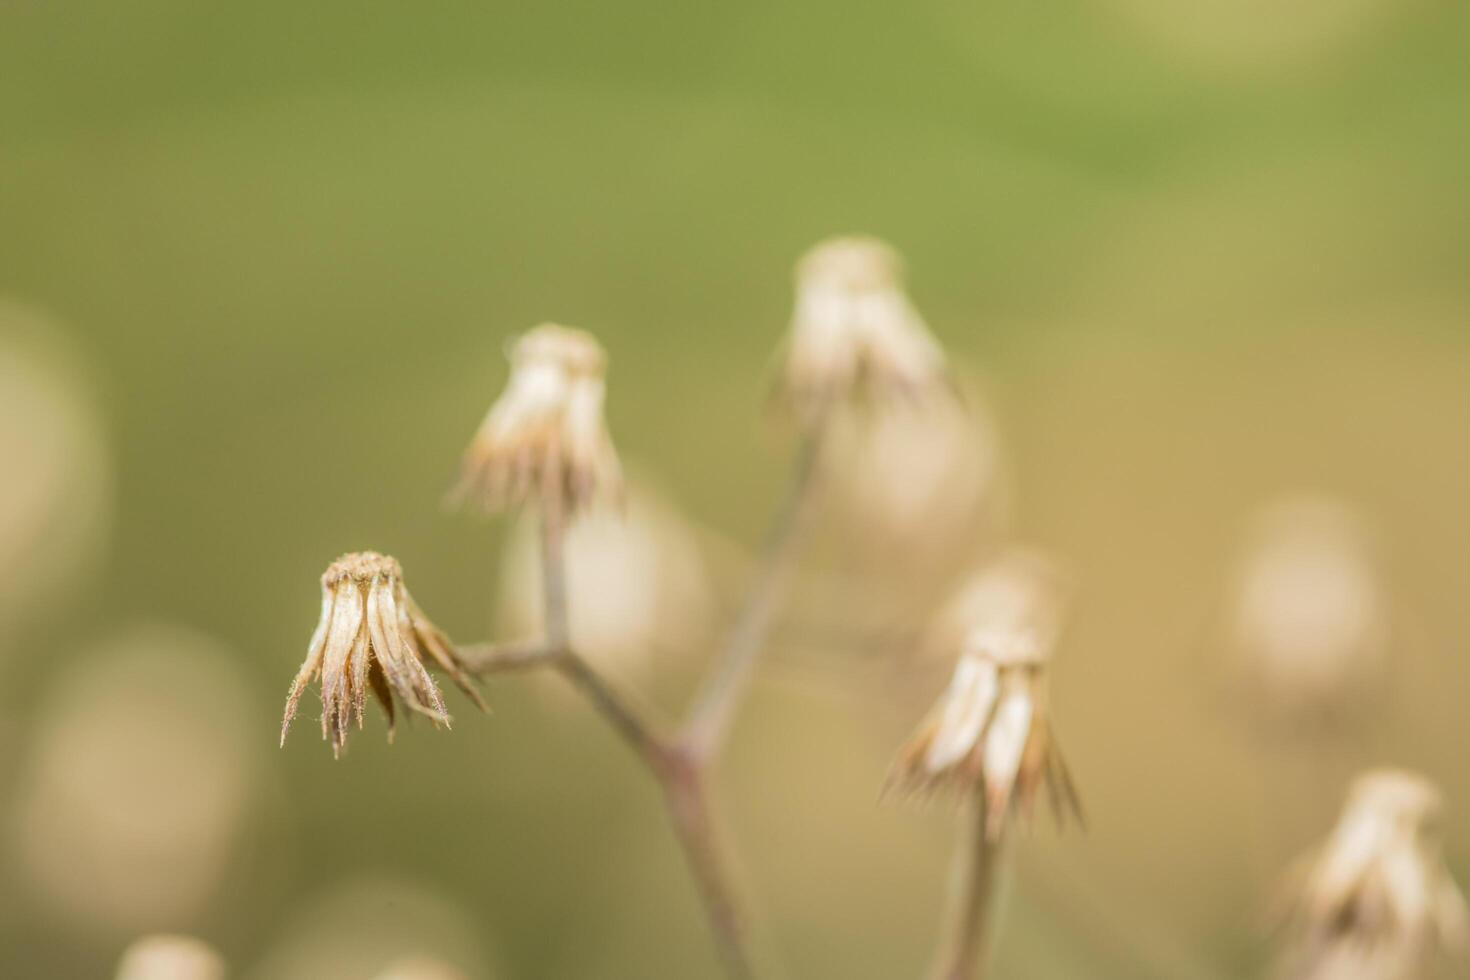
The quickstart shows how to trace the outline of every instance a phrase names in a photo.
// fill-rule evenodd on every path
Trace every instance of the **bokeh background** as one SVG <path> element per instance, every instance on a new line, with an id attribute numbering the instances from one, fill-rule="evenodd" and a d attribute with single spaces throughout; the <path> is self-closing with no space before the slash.
<path id="1" fill-rule="evenodd" d="M 592 328 L 612 352 L 609 415 L 619 447 L 699 545 L 675 581 L 709 580 L 674 603 L 703 617 L 641 658 L 606 653 L 608 671 L 671 715 L 694 684 L 780 484 L 792 442 L 765 402 L 797 256 L 819 237 L 854 230 L 884 235 L 907 256 L 914 295 L 988 421 L 977 442 L 987 518 L 935 517 L 894 538 L 867 543 L 868 522 L 835 505 L 718 779 L 766 954 L 790 977 L 916 977 L 932 955 L 954 822 L 948 808 L 878 804 L 886 764 L 945 679 L 905 638 L 955 575 L 1013 539 L 1062 555 L 1078 591 L 1053 681 L 1056 724 L 1089 807 L 1090 831 L 1058 837 L 1044 820 L 1020 843 L 999 956 L 1002 977 L 1205 979 L 1247 975 L 1266 960 L 1259 913 L 1283 864 L 1329 828 L 1351 772 L 1381 762 L 1422 768 L 1447 791 L 1450 865 L 1470 880 L 1469 686 L 1470 314 L 1470 7 L 1438 0 L 1007 0 L 894 4 L 447 4 L 17 1 L 0 10 L 0 976 L 103 978 L 136 935 L 165 928 L 209 939 L 243 978 L 366 977 L 400 955 L 434 955 L 474 978 L 713 977 L 711 949 L 653 789 L 627 753 L 549 679 L 497 679 L 486 718 L 453 693 L 454 732 L 415 727 L 387 747 L 376 724 L 336 763 L 306 725 L 277 750 L 280 701 L 315 621 L 318 574 L 341 551 L 373 548 L 396 554 L 428 613 L 459 638 L 509 633 L 515 533 L 442 510 L 459 452 L 504 378 L 506 338 L 545 318 Z M 1242 704 L 1217 636 L 1230 574 L 1253 513 L 1301 489 L 1348 499 L 1370 522 L 1393 615 L 1387 665 L 1347 737 L 1283 736 Z"/>

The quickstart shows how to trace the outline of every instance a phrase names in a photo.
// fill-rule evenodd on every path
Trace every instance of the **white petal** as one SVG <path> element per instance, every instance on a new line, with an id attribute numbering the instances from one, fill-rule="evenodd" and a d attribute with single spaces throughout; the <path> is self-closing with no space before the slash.
<path id="1" fill-rule="evenodd" d="M 944 769 L 970 753 L 976 745 L 995 704 L 998 691 L 998 676 L 994 665 L 978 658 L 965 656 L 960 659 L 950 685 L 942 700 L 943 709 L 925 759 L 925 767 L 932 773 Z"/>

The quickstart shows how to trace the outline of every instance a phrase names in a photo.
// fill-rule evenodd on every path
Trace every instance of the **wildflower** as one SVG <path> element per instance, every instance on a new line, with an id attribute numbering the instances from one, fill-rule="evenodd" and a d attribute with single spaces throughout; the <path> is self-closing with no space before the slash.
<path id="1" fill-rule="evenodd" d="M 1294 889 L 1294 920 L 1299 936 L 1287 959 L 1289 976 L 1318 978 L 1368 977 L 1385 980 L 1423 976 L 1442 952 L 1464 950 L 1470 925 L 1465 903 L 1442 860 L 1437 828 L 1444 809 L 1440 792 L 1426 778 L 1406 771 L 1382 770 L 1364 774 L 1353 784 L 1342 816 L 1327 842 L 1299 866 Z"/>
<path id="2" fill-rule="evenodd" d="M 212 947 L 198 939 L 179 935 L 158 934 L 146 936 L 136 941 L 126 949 L 119 963 L 116 980 L 223 980 L 226 972 L 223 960 Z"/>
<path id="3" fill-rule="evenodd" d="M 320 674 L 322 686 L 322 731 L 336 755 L 341 752 L 353 714 L 361 728 L 369 685 L 388 716 L 390 740 L 395 716 L 394 695 L 408 707 L 447 727 L 449 721 L 440 692 L 424 666 L 425 654 L 482 708 L 486 707 L 464 670 L 452 642 L 425 617 L 404 586 L 397 560 L 371 551 L 344 555 L 330 566 L 322 577 L 322 608 L 320 621 L 310 642 L 306 658 L 290 689 L 282 729 L 282 745 L 305 686 Z"/>
<path id="4" fill-rule="evenodd" d="M 889 245 L 870 237 L 844 237 L 825 240 L 814 247 L 798 262 L 796 298 L 782 385 L 804 425 L 814 425 L 823 419 L 827 406 L 850 394 L 870 394 L 879 398 L 899 394 L 917 396 L 944 377 L 944 355 L 904 291 L 902 261 Z"/>
<path id="5" fill-rule="evenodd" d="M 1059 824 L 1070 814 L 1081 823 L 1081 805 L 1052 731 L 1045 681 L 1050 638 L 1037 631 L 982 626 L 971 634 L 948 688 L 904 748 L 889 781 L 921 792 L 951 787 L 984 793 L 988 837 L 998 840 L 1014 805 L 1028 817 L 1045 782 Z"/>
<path id="6" fill-rule="evenodd" d="M 546 501 L 554 494 L 563 509 L 574 512 L 595 496 L 618 498 L 621 485 L 620 466 L 604 420 L 606 354 L 599 343 L 587 332 L 545 323 L 525 333 L 511 349 L 512 372 L 506 388 L 490 410 L 463 457 L 459 481 L 451 499 L 469 501 L 489 511 L 535 499 Z"/>
<path id="7" fill-rule="evenodd" d="M 1234 638 L 1243 669 L 1274 707 L 1286 713 L 1322 712 L 1337 708 L 1367 687 L 1383 657 L 1387 631 L 1387 605 L 1362 522 L 1349 507 L 1331 500 L 1301 498 L 1276 503 L 1261 518 L 1237 585 Z"/>

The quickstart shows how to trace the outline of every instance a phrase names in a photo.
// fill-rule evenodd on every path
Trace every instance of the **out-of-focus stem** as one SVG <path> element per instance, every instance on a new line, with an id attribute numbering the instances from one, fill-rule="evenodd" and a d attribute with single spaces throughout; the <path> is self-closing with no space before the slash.
<path id="1" fill-rule="evenodd" d="M 709 806 L 700 765 L 675 743 L 665 737 L 638 707 L 608 684 L 571 646 L 568 627 L 563 520 L 557 493 L 545 494 L 541 514 L 545 643 L 523 650 L 490 648 L 467 658 L 469 669 L 480 672 L 550 665 L 578 689 L 616 733 L 638 754 L 660 785 L 671 823 L 697 887 L 724 966 L 730 980 L 747 980 L 753 975 L 744 935 L 743 920 L 727 868 L 723 847 Z"/>
<path id="2" fill-rule="evenodd" d="M 989 940 L 993 917 L 997 914 L 996 890 L 1003 853 L 1003 840 L 989 834 L 986 799 L 983 792 L 976 794 L 956 852 L 950 926 L 942 946 L 936 980 L 979 980 L 988 974 Z"/>
<path id="3" fill-rule="evenodd" d="M 746 945 L 745 919 L 738 902 L 728 870 L 728 861 L 721 836 L 708 800 L 702 766 L 675 748 L 666 753 L 664 770 L 659 776 L 671 822 L 697 886 L 727 974 L 734 980 L 754 976 Z"/>
<path id="4" fill-rule="evenodd" d="M 793 470 L 786 494 L 767 534 L 758 571 L 733 626 L 721 657 L 698 693 L 679 742 L 696 761 L 716 756 L 725 738 L 741 698 L 745 692 L 788 583 L 805 526 L 816 481 L 821 442 L 815 431 L 805 436 L 794 461 Z"/>

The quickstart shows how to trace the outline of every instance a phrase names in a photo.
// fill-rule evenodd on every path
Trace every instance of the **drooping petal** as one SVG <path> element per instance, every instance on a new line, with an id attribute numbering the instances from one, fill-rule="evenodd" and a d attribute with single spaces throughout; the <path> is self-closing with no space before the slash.
<path id="1" fill-rule="evenodd" d="M 367 678 L 371 656 L 370 629 L 359 627 L 357 638 L 349 660 L 350 674 L 350 692 L 353 709 L 359 731 L 363 727 L 365 702 L 367 690 Z"/>
<path id="2" fill-rule="evenodd" d="M 483 711 L 489 710 L 473 680 L 461 666 L 452 644 L 446 635 L 430 622 L 410 596 L 405 593 L 405 605 L 411 626 L 420 646 L 472 701 Z"/>
<path id="3" fill-rule="evenodd" d="M 376 660 L 372 660 L 369 667 L 369 683 L 374 694 L 384 710 L 387 720 L 387 737 L 390 744 L 394 740 L 396 716 L 391 690 L 386 678 L 381 664 Z"/>
<path id="4" fill-rule="evenodd" d="M 351 580 L 344 580 L 336 586 L 336 599 L 325 645 L 322 673 L 323 720 L 323 736 L 332 742 L 335 750 L 339 750 L 344 742 L 349 703 L 347 692 L 347 663 L 363 623 L 363 597 L 360 589 Z"/>
<path id="5" fill-rule="evenodd" d="M 994 664 L 974 657 L 963 657 L 959 662 L 949 688 L 941 701 L 942 710 L 923 763 L 930 774 L 937 774 L 974 751 L 995 705 L 998 693 L 998 674 Z"/>
<path id="6" fill-rule="evenodd" d="M 1020 765 L 1030 735 L 1033 712 L 1032 698 L 1023 688 L 1006 694 L 995 710 L 995 716 L 986 734 L 983 759 L 985 787 L 987 798 L 987 832 L 993 839 L 998 837 L 1004 825 Z"/>
<path id="7" fill-rule="evenodd" d="M 297 710 L 300 697 L 306 687 L 321 669 L 326 636 L 332 613 L 334 594 L 332 590 L 324 586 L 322 590 L 321 611 L 319 621 L 309 642 L 306 658 L 290 687 L 281 732 L 282 747 Z"/>
<path id="8" fill-rule="evenodd" d="M 424 703 L 419 691 L 420 685 L 414 667 L 418 663 L 399 632 L 397 610 L 388 582 L 378 578 L 369 590 L 368 619 L 377 661 L 383 665 L 387 680 L 402 701 L 412 710 L 426 715 L 441 723 L 447 721 L 442 710 L 436 711 L 434 706 Z"/>

